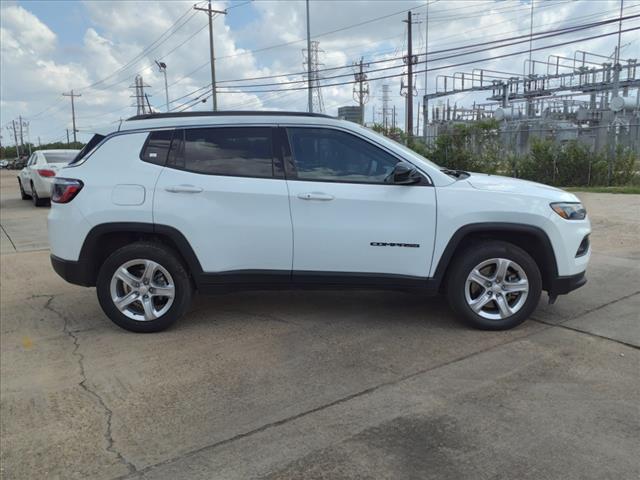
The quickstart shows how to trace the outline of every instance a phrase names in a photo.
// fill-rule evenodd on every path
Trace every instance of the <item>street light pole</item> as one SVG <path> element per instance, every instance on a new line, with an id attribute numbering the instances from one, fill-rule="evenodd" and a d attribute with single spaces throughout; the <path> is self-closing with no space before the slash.
<path id="1" fill-rule="evenodd" d="M 160 72 L 164 74 L 165 91 L 166 103 L 166 111 L 168 112 L 170 111 L 169 106 L 169 97 L 167 79 L 167 75 L 166 70 L 167 66 L 164 62 L 160 62 L 157 60 L 155 60 Z"/>

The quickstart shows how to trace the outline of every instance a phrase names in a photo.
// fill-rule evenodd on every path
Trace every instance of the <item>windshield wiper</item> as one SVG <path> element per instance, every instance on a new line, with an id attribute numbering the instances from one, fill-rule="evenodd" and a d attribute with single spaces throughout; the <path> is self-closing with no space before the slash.
<path id="1" fill-rule="evenodd" d="M 443 168 L 441 171 L 446 174 L 458 179 L 462 178 L 466 178 L 470 176 L 471 175 L 467 172 L 460 170 L 456 170 Z"/>

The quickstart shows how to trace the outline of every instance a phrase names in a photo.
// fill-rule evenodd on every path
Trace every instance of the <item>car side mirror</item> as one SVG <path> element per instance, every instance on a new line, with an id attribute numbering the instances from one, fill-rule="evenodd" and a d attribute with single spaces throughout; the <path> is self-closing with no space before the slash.
<path id="1" fill-rule="evenodd" d="M 422 179 L 421 175 L 414 166 L 406 162 L 401 161 L 396 164 L 392 173 L 387 178 L 387 183 L 399 185 L 409 185 L 419 183 Z"/>

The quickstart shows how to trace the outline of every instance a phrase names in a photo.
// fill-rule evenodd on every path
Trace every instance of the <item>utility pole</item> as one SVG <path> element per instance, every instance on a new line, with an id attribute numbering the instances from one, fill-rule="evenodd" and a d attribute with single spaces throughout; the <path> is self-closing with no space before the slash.
<path id="1" fill-rule="evenodd" d="M 307 66 L 311 82 L 310 81 L 311 89 L 311 112 L 324 112 L 324 104 L 320 84 L 320 75 L 318 71 L 323 64 L 320 61 L 320 53 L 325 52 L 319 48 L 319 41 L 311 41 L 310 44 L 311 49 L 309 50 L 302 50 L 303 58 L 303 65 Z"/>
<path id="2" fill-rule="evenodd" d="M 6 127 L 13 131 L 13 134 L 16 148 L 16 152 L 17 158 L 20 158 L 20 148 L 18 142 L 17 135 L 17 131 L 15 123 L 15 120 L 12 120 L 12 124 L 11 127 Z"/>
<path id="3" fill-rule="evenodd" d="M 311 46 L 310 23 L 310 11 L 309 0 L 306 0 L 306 12 L 307 34 L 307 49 L 309 60 L 307 65 L 308 85 L 308 110 L 310 113 L 313 112 L 312 83 L 312 67 L 310 59 L 311 53 Z"/>
<path id="4" fill-rule="evenodd" d="M 134 79 L 134 85 L 128 87 L 135 89 L 135 95 L 129 97 L 136 99 L 136 115 L 142 115 L 147 113 L 147 104 L 148 106 L 148 113 L 153 113 L 148 100 L 148 95 L 144 91 L 144 87 L 151 87 L 145 83 L 141 75 L 136 75 Z"/>
<path id="5" fill-rule="evenodd" d="M 166 67 L 167 69 L 166 63 L 155 60 L 155 62 L 158 67 L 160 72 L 164 74 L 165 91 L 166 103 L 166 111 L 169 112 L 169 98 L 168 89 L 167 78 Z"/>
<path id="6" fill-rule="evenodd" d="M 409 138 L 413 136 L 413 98 L 414 94 L 413 75 L 413 66 L 417 61 L 412 52 L 412 13 L 410 10 L 407 15 L 407 20 L 403 20 L 403 22 L 407 23 L 407 45 L 408 51 L 405 60 L 408 68 L 407 71 L 407 81 L 406 104 L 406 133 Z"/>
<path id="7" fill-rule="evenodd" d="M 619 18 L 620 16 L 618 32 L 617 44 L 617 48 L 616 63 L 619 63 L 620 50 L 621 46 L 621 39 L 622 19 L 624 7 L 624 0 L 620 0 L 620 11 Z"/>
<path id="8" fill-rule="evenodd" d="M 389 90 L 390 86 L 387 84 L 382 84 L 382 103 L 383 127 L 386 133 L 387 129 L 388 130 L 389 106 L 390 99 L 389 95 L 390 91 Z"/>
<path id="9" fill-rule="evenodd" d="M 82 96 L 81 94 L 74 94 L 72 89 L 69 94 L 64 93 L 61 95 L 66 96 L 67 96 L 71 98 L 72 115 L 72 119 L 73 135 L 74 142 L 75 144 L 77 140 L 76 136 L 77 128 L 76 130 L 75 113 L 74 98 Z"/>
<path id="10" fill-rule="evenodd" d="M 360 110 L 360 123 L 364 125 L 364 120 L 365 116 L 364 105 L 369 99 L 369 86 L 366 81 L 367 77 L 363 70 L 364 67 L 369 65 L 363 63 L 363 58 L 361 57 L 360 61 L 356 64 L 358 67 L 358 71 L 354 75 L 356 83 L 353 88 L 354 100 L 359 104 Z"/>
<path id="11" fill-rule="evenodd" d="M 27 147 L 29 152 L 29 156 L 31 156 L 32 152 L 32 147 L 30 139 L 30 122 L 28 121 L 23 121 L 20 116 L 21 122 L 21 123 L 26 129 Z"/>
<path id="12" fill-rule="evenodd" d="M 21 115 L 19 115 L 19 122 L 20 138 L 20 142 L 22 149 L 23 150 L 24 150 L 24 146 L 23 127 L 23 123 Z"/>
<path id="13" fill-rule="evenodd" d="M 613 67 L 614 77 L 614 82 L 613 89 L 611 93 L 612 98 L 619 96 L 619 88 L 621 67 L 620 60 L 621 38 L 621 34 L 622 20 L 620 20 L 619 24 L 617 40 L 617 46 L 614 53 L 614 63 Z M 619 17 L 622 18 L 624 6 L 623 3 L 624 0 L 620 0 L 620 13 Z"/>
<path id="14" fill-rule="evenodd" d="M 215 64 L 214 48 L 213 29 L 213 19 L 214 14 L 222 14 L 226 15 L 227 11 L 216 10 L 212 9 L 211 0 L 209 0 L 207 9 L 199 7 L 194 5 L 193 9 L 207 12 L 209 19 L 209 29 L 210 51 L 211 80 L 212 90 L 212 110 L 217 112 L 217 96 L 216 87 Z"/>
<path id="15" fill-rule="evenodd" d="M 426 4 L 425 35 L 425 47 L 424 80 L 424 87 L 423 110 L 423 137 L 426 145 L 427 135 L 428 113 L 428 101 L 427 97 L 428 91 L 428 52 L 429 30 L 429 1 Z"/>
<path id="16" fill-rule="evenodd" d="M 530 28 L 529 51 L 529 75 L 533 74 L 532 73 L 532 51 L 533 31 L 534 9 L 534 1 L 536 0 L 531 0 L 530 19 Z"/>
<path id="17" fill-rule="evenodd" d="M 420 102 L 418 102 L 417 114 L 416 117 L 417 121 L 416 132 L 416 136 L 419 136 L 420 126 Z"/>
<path id="18" fill-rule="evenodd" d="M 67 143 L 67 147 L 70 147 L 69 133 L 69 129 L 67 127 L 66 131 Z"/>

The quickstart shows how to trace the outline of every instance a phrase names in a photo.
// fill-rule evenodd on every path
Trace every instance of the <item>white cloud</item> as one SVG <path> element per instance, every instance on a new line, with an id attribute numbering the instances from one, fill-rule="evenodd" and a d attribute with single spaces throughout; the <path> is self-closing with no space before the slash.
<path id="1" fill-rule="evenodd" d="M 72 88 L 83 96 L 77 99 L 78 126 L 84 131 L 134 113 L 131 85 L 137 72 L 143 75 L 152 104 L 164 109 L 164 80 L 153 63 L 159 57 L 166 63 L 171 99 L 184 98 L 172 104 L 176 106 L 198 98 L 198 94 L 187 95 L 210 82 L 207 19 L 204 13 L 191 10 L 193 0 L 181 1 L 159 1 L 83 2 L 87 20 L 81 43 L 61 49 L 55 33 L 25 7 L 2 3 L 0 31 L 2 43 L 1 76 L 2 124 L 19 114 L 32 119 L 32 133 L 48 139 L 62 136 L 70 123 L 69 100 L 59 95 Z M 280 83 L 302 80 L 302 52 L 306 30 L 305 5 L 303 1 L 261 1 L 229 10 L 229 15 L 215 18 L 216 74 L 220 82 L 219 105 L 223 108 L 246 109 L 266 108 L 285 109 L 306 109 L 306 90 L 257 93 L 228 93 L 225 80 L 294 73 L 258 83 Z M 325 67 L 348 65 L 365 55 L 365 62 L 398 57 L 405 51 L 403 14 L 388 16 L 393 13 L 425 4 L 420 1 L 378 1 L 366 2 L 360 1 L 311 1 L 312 35 L 318 37 Z M 430 9 L 429 48 L 433 51 L 527 33 L 529 28 L 528 4 L 524 1 L 460 0 L 455 2 L 437 2 Z M 536 2 L 534 30 L 547 30 L 573 22 L 578 23 L 616 16 L 619 0 L 555 0 L 551 2 Z M 389 83 L 400 125 L 404 114 L 404 98 L 399 95 L 400 79 L 373 80 L 381 76 L 398 73 L 401 69 L 369 72 L 371 96 L 366 118 L 370 119 L 372 110 L 380 110 L 381 84 Z M 503 71 L 522 71 L 525 55 L 430 72 L 430 91 L 435 88 L 436 76 L 480 67 Z M 550 52 L 570 56 L 578 48 L 609 54 L 616 42 L 615 36 L 532 54 L 537 59 L 545 59 Z M 353 104 L 352 84 L 322 88 L 327 113 L 335 114 L 337 106 Z M 451 58 L 429 64 L 434 67 L 526 49 L 527 43 L 505 49 L 496 48 L 470 56 Z M 544 45 L 616 29 L 610 26 L 539 41 L 535 45 Z M 415 25 L 414 48 L 419 52 L 424 49 L 424 24 Z M 324 76 L 349 74 L 325 83 L 352 80 L 353 68 L 323 72 Z M 452 101 L 483 102 L 487 94 L 450 97 Z M 325 33 L 382 16 L 387 18 L 330 34 Z M 625 12 L 639 13 L 640 1 L 626 1 Z M 177 19 L 179 28 L 164 41 L 162 35 Z M 231 20 L 249 13 L 255 17 L 239 26 Z M 623 44 L 639 39 L 636 31 L 623 36 Z M 422 95 L 425 75 L 417 74 L 417 88 Z M 297 83 L 281 85 L 282 90 L 305 85 Z M 370 70 L 399 63 L 371 64 Z M 424 6 L 414 9 L 424 22 Z M 209 101 L 193 108 L 206 110 L 211 105 Z M 626 49 L 628 55 L 637 50 L 636 42 Z M 261 49 L 286 42 L 296 42 L 277 48 Z M 224 8 L 225 2 L 216 2 L 216 8 Z M 265 86 L 258 90 L 271 90 L 275 87 Z M 227 7 L 238 4 L 226 2 Z"/>

